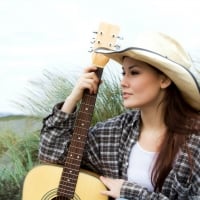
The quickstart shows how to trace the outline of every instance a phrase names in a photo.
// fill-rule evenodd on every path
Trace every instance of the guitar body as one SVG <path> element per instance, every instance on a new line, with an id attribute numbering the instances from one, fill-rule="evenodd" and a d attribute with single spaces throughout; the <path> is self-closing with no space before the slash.
<path id="1" fill-rule="evenodd" d="M 63 168 L 59 166 L 53 165 L 39 165 L 31 170 L 26 177 L 24 183 L 24 188 L 22 198 L 22 200 L 68 200 L 68 199 L 64 197 L 60 197 L 57 195 L 57 191 L 62 173 Z M 108 197 L 100 194 L 100 192 L 106 190 L 105 186 L 102 184 L 97 175 L 92 173 L 85 170 L 80 170 L 74 196 L 71 200 L 108 200 Z"/>

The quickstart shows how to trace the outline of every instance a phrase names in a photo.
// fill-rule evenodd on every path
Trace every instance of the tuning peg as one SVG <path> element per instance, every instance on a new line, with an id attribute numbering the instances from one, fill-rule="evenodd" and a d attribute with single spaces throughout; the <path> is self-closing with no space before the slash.
<path id="1" fill-rule="evenodd" d="M 88 51 L 90 53 L 91 53 L 95 50 L 91 47 L 90 48 Z"/>
<path id="2" fill-rule="evenodd" d="M 121 46 L 118 44 L 117 44 L 114 46 L 116 50 L 120 50 Z"/>
<path id="3" fill-rule="evenodd" d="M 94 44 L 95 42 L 95 40 L 93 40 L 89 43 Z"/>
<path id="4" fill-rule="evenodd" d="M 116 37 L 120 40 L 124 40 L 124 38 L 120 36 L 118 36 Z"/>

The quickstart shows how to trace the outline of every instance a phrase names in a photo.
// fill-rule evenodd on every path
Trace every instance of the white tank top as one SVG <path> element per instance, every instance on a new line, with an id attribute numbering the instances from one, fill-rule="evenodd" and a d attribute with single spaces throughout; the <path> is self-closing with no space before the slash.
<path id="1" fill-rule="evenodd" d="M 134 182 L 146 188 L 150 191 L 153 191 L 153 186 L 151 182 L 151 173 L 154 162 L 156 157 L 158 153 L 154 152 L 150 152 L 143 149 L 142 148 L 138 142 L 133 146 L 133 147 L 130 154 L 128 172 L 127 170 L 128 179 L 130 182 Z"/>

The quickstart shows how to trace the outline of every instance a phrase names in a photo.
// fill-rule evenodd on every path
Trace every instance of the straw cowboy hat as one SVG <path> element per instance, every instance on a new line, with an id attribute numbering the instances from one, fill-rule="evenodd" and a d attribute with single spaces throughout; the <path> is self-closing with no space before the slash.
<path id="1" fill-rule="evenodd" d="M 144 62 L 148 63 L 161 71 L 169 77 L 176 85 L 181 92 L 185 100 L 194 108 L 199 111 L 200 109 L 200 67 L 194 66 L 190 57 L 185 51 L 181 45 L 175 40 L 167 35 L 159 32 L 146 32 L 148 33 L 141 34 L 136 40 L 131 47 L 125 48 L 122 50 L 113 50 L 105 48 L 98 48 L 94 51 L 97 53 L 100 53 L 112 59 L 121 64 L 123 61 L 123 57 L 127 56 Z"/>

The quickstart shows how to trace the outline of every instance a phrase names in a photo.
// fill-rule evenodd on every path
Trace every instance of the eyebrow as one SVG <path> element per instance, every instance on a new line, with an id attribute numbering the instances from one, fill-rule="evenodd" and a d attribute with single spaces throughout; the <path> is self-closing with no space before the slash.
<path id="1" fill-rule="evenodd" d="M 138 66 L 137 64 L 134 64 L 128 67 L 129 70 L 135 67 L 139 67 Z M 123 71 L 124 69 L 124 67 L 122 66 Z"/>

